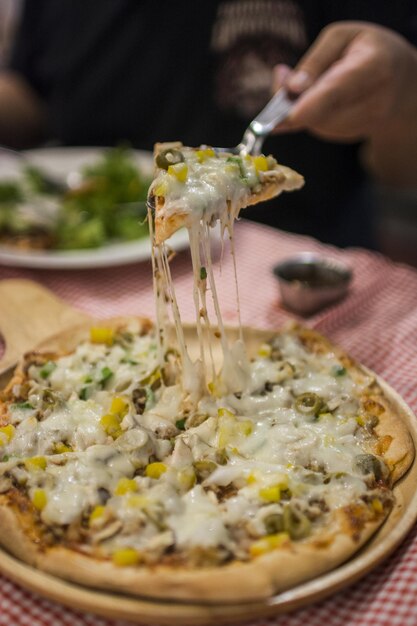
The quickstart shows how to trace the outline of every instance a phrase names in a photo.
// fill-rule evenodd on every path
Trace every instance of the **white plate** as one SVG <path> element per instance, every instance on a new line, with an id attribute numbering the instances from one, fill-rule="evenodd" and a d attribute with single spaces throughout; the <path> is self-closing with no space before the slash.
<path id="1" fill-rule="evenodd" d="M 116 243 L 109 243 L 97 249 L 61 251 L 26 251 L 15 249 L 9 246 L 0 245 L 0 264 L 11 266 L 48 269 L 74 269 L 93 268 L 122 265 L 145 260 L 150 258 L 151 250 L 150 239 L 146 237 L 135 241 Z M 46 148 L 28 151 L 24 153 L 28 160 L 33 164 L 56 176 L 65 178 L 70 173 L 80 171 L 84 166 L 97 162 L 103 153 L 103 149 L 99 148 Z M 1 178 L 16 178 L 20 177 L 21 167 L 19 161 L 8 157 L 2 157 L 0 164 Z M 142 172 L 151 175 L 153 168 L 152 153 L 143 151 L 133 151 L 133 157 Z M 188 245 L 188 234 L 186 230 L 180 230 L 173 235 L 169 241 L 169 246 L 176 250 L 182 249 Z"/>

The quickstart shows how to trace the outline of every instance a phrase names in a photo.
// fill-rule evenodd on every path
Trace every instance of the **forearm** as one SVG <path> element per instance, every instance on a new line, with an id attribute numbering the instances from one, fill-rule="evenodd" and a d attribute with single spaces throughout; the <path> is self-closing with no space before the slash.
<path id="1" fill-rule="evenodd" d="M 43 104 L 36 94 L 26 82 L 17 75 L 11 72 L 3 71 L 0 75 L 0 144 L 5 144 L 12 147 L 19 148 L 27 147 L 42 139 L 45 129 L 45 113 Z"/>

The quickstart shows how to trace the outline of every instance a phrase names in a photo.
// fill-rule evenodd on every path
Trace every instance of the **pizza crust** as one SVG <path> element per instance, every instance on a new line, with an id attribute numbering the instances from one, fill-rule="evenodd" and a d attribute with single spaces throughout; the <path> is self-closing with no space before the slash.
<path id="1" fill-rule="evenodd" d="M 259 557 L 248 563 L 237 562 L 216 568 L 203 568 L 197 569 L 161 566 L 149 567 L 117 567 L 110 561 L 98 560 L 64 547 L 44 547 L 29 539 L 22 529 L 22 516 L 10 507 L 5 496 L 0 496 L 0 545 L 25 562 L 48 573 L 73 582 L 95 588 L 117 591 L 138 596 L 163 599 L 222 602 L 250 602 L 267 598 L 337 567 L 362 546 L 382 523 L 383 518 L 367 524 L 362 533 L 360 539 L 356 541 L 343 531 L 340 525 L 335 525 L 332 535 L 326 532 L 322 537 L 316 535 L 311 541 L 295 543 Z"/>

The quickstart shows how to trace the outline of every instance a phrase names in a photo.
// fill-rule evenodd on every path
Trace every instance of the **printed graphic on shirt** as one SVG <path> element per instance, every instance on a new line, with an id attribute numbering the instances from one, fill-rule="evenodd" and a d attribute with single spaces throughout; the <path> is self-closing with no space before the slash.
<path id="1" fill-rule="evenodd" d="M 224 110 L 233 110 L 245 118 L 254 116 L 265 104 L 271 96 L 272 69 L 276 64 L 282 63 L 293 66 L 307 47 L 307 39 L 303 15 L 299 6 L 291 0 L 231 0 L 220 5 L 213 31 L 212 48 L 217 57 L 217 70 L 215 84 L 217 106 Z"/>

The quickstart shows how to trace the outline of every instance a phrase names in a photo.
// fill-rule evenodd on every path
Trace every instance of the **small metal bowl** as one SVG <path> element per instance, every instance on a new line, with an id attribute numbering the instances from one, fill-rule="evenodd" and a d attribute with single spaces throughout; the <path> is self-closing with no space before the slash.
<path id="1" fill-rule="evenodd" d="M 308 316 L 341 299 L 347 294 L 349 284 L 352 278 L 352 271 L 346 266 L 339 262 L 328 258 L 320 257 L 312 253 L 305 252 L 281 262 L 272 269 L 279 282 L 282 303 L 289 309 L 303 316 Z"/>

